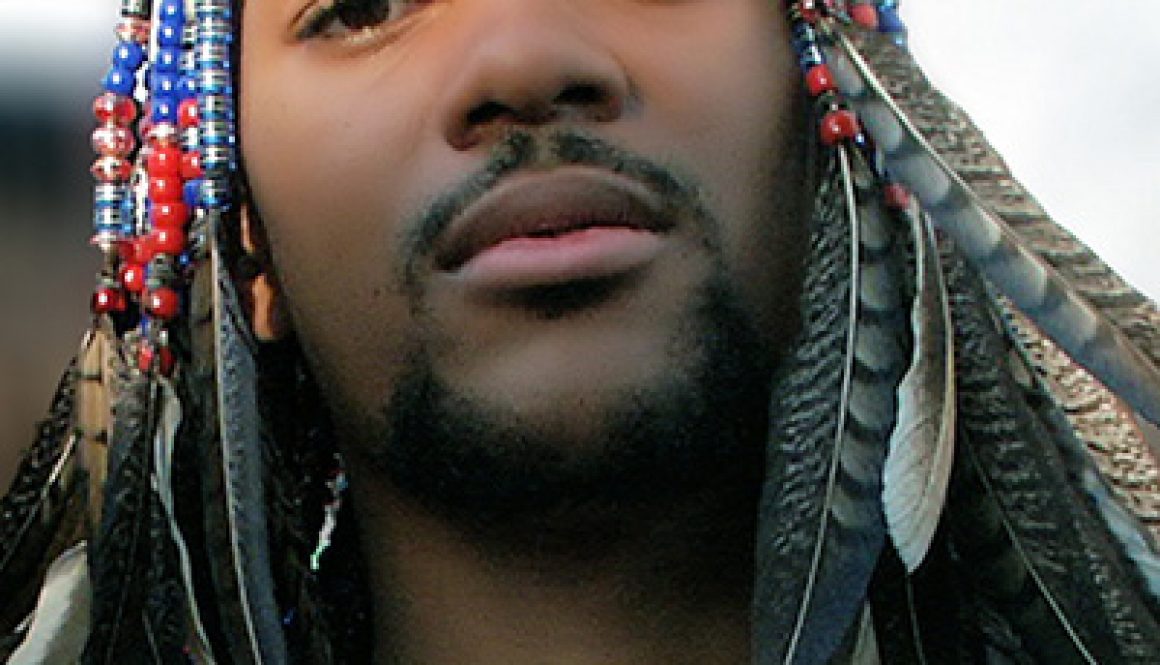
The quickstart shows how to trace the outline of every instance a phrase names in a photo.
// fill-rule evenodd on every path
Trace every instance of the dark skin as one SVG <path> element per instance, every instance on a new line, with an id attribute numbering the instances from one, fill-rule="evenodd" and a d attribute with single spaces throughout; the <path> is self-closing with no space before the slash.
<path id="1" fill-rule="evenodd" d="M 273 264 L 252 284 L 254 328 L 266 339 L 295 334 L 325 392 L 349 466 L 376 606 L 378 663 L 740 663 L 749 661 L 748 614 L 752 536 L 769 375 L 796 328 L 795 303 L 807 197 L 797 69 L 779 4 L 763 0 L 444 0 L 381 6 L 388 14 L 346 13 L 333 20 L 317 19 L 325 4 L 298 0 L 249 0 L 243 18 L 241 138 L 251 190 L 248 246 L 268 250 Z M 431 419 L 454 422 L 433 446 L 446 446 L 453 462 L 396 455 L 392 445 L 425 437 Z M 458 443 L 496 468 L 495 491 L 469 473 L 443 478 L 459 461 Z M 689 438 L 653 469 L 639 431 Z M 578 157 L 561 148 L 560 135 L 616 152 Z M 696 399 L 708 386 L 744 386 L 718 403 Z M 624 478 L 672 485 L 651 492 L 620 491 Z M 674 431 L 632 420 L 640 412 L 668 424 L 692 412 Z M 731 346 L 747 349 L 741 361 L 729 361 Z M 462 203 L 438 215 L 438 202 Z M 536 243 L 548 228 L 557 241 Z M 447 406 L 432 416 L 422 404 Z"/>

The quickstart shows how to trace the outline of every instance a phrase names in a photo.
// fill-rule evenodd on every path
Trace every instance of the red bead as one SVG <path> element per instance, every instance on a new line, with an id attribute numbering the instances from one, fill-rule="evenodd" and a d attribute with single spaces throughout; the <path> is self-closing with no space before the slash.
<path id="1" fill-rule="evenodd" d="M 799 11 L 803 20 L 811 24 L 816 24 L 820 17 L 820 12 L 816 5 L 816 0 L 801 0 L 799 7 Z"/>
<path id="2" fill-rule="evenodd" d="M 136 142 L 132 134 L 127 128 L 114 125 L 104 125 L 96 129 L 92 135 L 92 145 L 95 152 L 102 156 L 124 158 L 130 154 L 136 146 Z"/>
<path id="3" fill-rule="evenodd" d="M 154 203 L 151 207 L 151 218 L 155 227 L 177 230 L 181 229 L 188 219 L 188 208 L 183 202 L 166 202 Z"/>
<path id="4" fill-rule="evenodd" d="M 197 101 L 194 97 L 182 101 L 179 105 L 178 114 L 179 122 L 179 126 L 184 129 L 200 125 L 200 114 Z"/>
<path id="5" fill-rule="evenodd" d="M 201 157 L 200 152 L 194 151 L 183 154 L 182 158 L 181 175 L 183 179 L 188 180 L 198 179 L 204 176 L 204 172 L 201 166 Z"/>
<path id="6" fill-rule="evenodd" d="M 132 166 L 127 160 L 111 156 L 104 156 L 97 159 L 91 167 L 90 172 L 97 181 L 105 183 L 109 183 L 124 182 L 128 180 L 132 172 Z"/>
<path id="7" fill-rule="evenodd" d="M 111 92 L 106 92 L 95 99 L 93 105 L 94 116 L 102 124 L 115 124 L 121 126 L 127 126 L 137 118 L 138 110 L 136 103 L 130 98 L 118 95 Z"/>
<path id="8" fill-rule="evenodd" d="M 807 87 L 811 96 L 818 96 L 825 92 L 836 90 L 836 88 L 831 71 L 827 64 L 820 64 L 810 68 L 806 75 L 806 79 Z"/>
<path id="9" fill-rule="evenodd" d="M 177 256 L 181 254 L 185 247 L 185 243 L 186 239 L 183 231 L 179 229 L 169 228 L 157 228 L 151 232 L 148 240 L 151 250 L 156 254 L 163 254 L 171 256 Z"/>
<path id="10" fill-rule="evenodd" d="M 828 146 L 832 146 L 843 140 L 856 137 L 859 132 L 859 124 L 856 116 L 851 110 L 839 109 L 828 112 L 821 122 L 820 131 L 821 141 Z"/>
<path id="11" fill-rule="evenodd" d="M 125 310 L 127 305 L 124 293 L 118 289 L 107 287 L 103 287 L 95 291 L 92 299 L 91 308 L 95 314 L 103 314 L 113 312 L 120 312 Z"/>
<path id="12" fill-rule="evenodd" d="M 903 185 L 899 183 L 890 183 L 884 186 L 883 195 L 885 204 L 888 208 L 898 210 L 904 210 L 908 208 L 910 203 L 910 194 L 908 189 Z"/>
<path id="13" fill-rule="evenodd" d="M 865 28 L 872 30 L 878 29 L 878 14 L 877 10 L 873 5 L 866 3 L 854 4 L 850 9 L 850 15 L 856 23 Z"/>
<path id="14" fill-rule="evenodd" d="M 150 177 L 175 177 L 180 175 L 181 159 L 181 149 L 174 147 L 164 146 L 166 147 L 154 147 L 150 152 L 147 159 L 147 171 Z"/>
<path id="15" fill-rule="evenodd" d="M 175 360 L 172 351 L 167 347 L 161 347 L 159 352 L 153 345 L 146 343 L 141 346 L 138 357 L 138 367 L 141 372 L 149 372 L 155 369 L 164 376 L 169 376 L 174 368 Z"/>
<path id="16" fill-rule="evenodd" d="M 150 20 L 133 17 L 126 17 L 121 20 L 116 29 L 116 34 L 119 39 L 123 41 L 133 41 L 143 45 L 148 43 L 150 31 Z"/>
<path id="17" fill-rule="evenodd" d="M 144 290 L 145 276 L 145 271 L 143 265 L 135 263 L 128 263 L 123 266 L 120 275 L 121 283 L 125 290 L 131 293 L 139 293 Z"/>
<path id="18" fill-rule="evenodd" d="M 126 243 L 127 249 L 125 260 L 129 263 L 136 264 L 142 266 L 148 263 L 152 257 L 152 253 L 145 238 L 137 237 Z"/>
<path id="19" fill-rule="evenodd" d="M 150 177 L 148 191 L 150 200 L 154 203 L 180 203 L 183 199 L 183 184 L 180 177 L 175 176 L 173 177 Z"/>
<path id="20" fill-rule="evenodd" d="M 150 315 L 163 320 L 170 320 L 177 316 L 180 305 L 179 295 L 172 289 L 165 286 L 150 290 L 146 295 L 145 308 Z"/>

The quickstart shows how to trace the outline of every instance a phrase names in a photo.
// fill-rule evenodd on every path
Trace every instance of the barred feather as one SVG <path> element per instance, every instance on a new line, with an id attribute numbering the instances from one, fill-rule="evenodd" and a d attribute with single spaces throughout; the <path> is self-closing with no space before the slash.
<path id="1" fill-rule="evenodd" d="M 861 605 L 885 534 L 880 499 L 881 466 L 894 413 L 894 390 L 901 372 L 901 331 L 891 237 L 879 208 L 860 205 L 848 153 L 839 149 L 819 194 L 815 222 L 812 273 L 807 276 L 803 299 L 806 334 L 774 399 L 770 462 L 759 521 L 757 583 L 755 600 L 756 652 L 760 663 L 826 663 L 842 646 Z"/>
<path id="2" fill-rule="evenodd" d="M 215 248 L 212 257 L 212 273 L 214 277 L 214 314 L 217 392 L 217 410 L 220 439 L 219 457 L 209 465 L 218 467 L 211 472 L 220 474 L 224 495 L 225 525 L 229 538 L 225 573 L 232 577 L 244 622 L 244 644 L 233 644 L 234 657 L 244 662 L 281 663 L 287 659 L 280 617 L 275 599 L 266 522 L 262 442 L 259 428 L 256 387 L 255 348 L 229 273 Z"/>
<path id="3" fill-rule="evenodd" d="M 1039 661 L 1061 663 L 1149 663 L 1160 650 L 1160 630 L 1134 580 L 1103 530 L 1069 489 L 1066 469 L 1051 438 L 1022 397 L 999 341 L 994 316 L 985 308 L 990 297 L 961 261 L 951 260 L 947 269 L 957 340 L 956 368 L 960 377 L 960 419 L 963 445 L 950 495 L 952 532 L 964 573 L 972 579 L 975 589 L 1008 624 L 1023 648 Z"/>
<path id="4" fill-rule="evenodd" d="M 1153 423 L 1160 423 L 1160 360 L 1148 353 L 1154 340 L 1147 338 L 1142 345 L 1139 337 L 1103 315 L 1055 267 L 1041 257 L 993 211 L 918 131 L 903 109 L 899 107 L 847 36 L 837 32 L 833 33 L 840 50 L 834 50 L 834 72 L 843 90 L 851 99 L 884 152 L 888 167 L 914 190 L 940 227 L 952 236 L 974 264 L 1073 357 L 1124 398 Z M 862 37 L 879 54 L 894 47 Z M 920 76 L 911 61 L 909 68 L 912 77 Z"/>

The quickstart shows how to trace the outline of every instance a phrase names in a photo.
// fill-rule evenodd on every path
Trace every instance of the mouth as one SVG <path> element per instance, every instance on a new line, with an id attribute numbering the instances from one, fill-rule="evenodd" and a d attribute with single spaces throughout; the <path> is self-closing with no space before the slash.
<path id="1" fill-rule="evenodd" d="M 662 251 L 664 235 L 676 224 L 659 197 L 643 184 L 594 168 L 570 167 L 551 171 L 520 174 L 507 179 L 466 209 L 450 226 L 434 248 L 435 268 L 477 287 L 492 289 L 527 288 L 612 277 L 637 270 L 651 262 Z"/>

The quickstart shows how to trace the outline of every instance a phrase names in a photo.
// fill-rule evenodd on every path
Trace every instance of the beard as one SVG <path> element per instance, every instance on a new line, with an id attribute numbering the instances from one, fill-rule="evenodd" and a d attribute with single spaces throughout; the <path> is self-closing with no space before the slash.
<path id="1" fill-rule="evenodd" d="M 689 307 L 667 344 L 672 361 L 646 384 L 600 395 L 606 407 L 597 427 L 585 428 L 590 440 L 578 442 L 483 398 L 457 389 L 437 374 L 426 352 L 417 351 L 384 408 L 378 431 L 368 433 L 370 460 L 398 492 L 477 540 L 509 551 L 557 552 L 584 558 L 654 522 L 660 511 L 671 512 L 690 501 L 734 512 L 742 502 L 752 517 L 764 471 L 764 454 L 773 356 L 727 285 L 724 270 L 717 270 Z"/>

